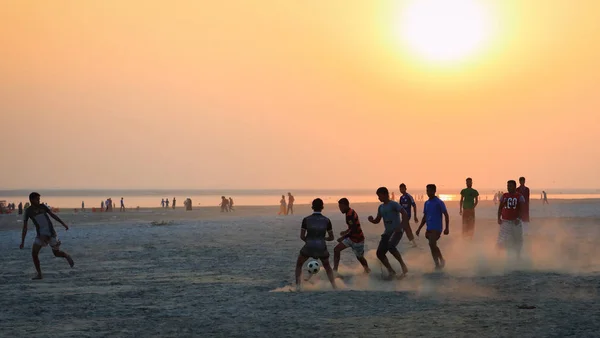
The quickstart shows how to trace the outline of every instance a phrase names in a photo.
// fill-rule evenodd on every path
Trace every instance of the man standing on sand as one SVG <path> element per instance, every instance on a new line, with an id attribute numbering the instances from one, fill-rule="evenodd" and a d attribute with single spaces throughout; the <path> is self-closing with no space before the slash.
<path id="1" fill-rule="evenodd" d="M 229 211 L 233 212 L 234 211 L 233 207 L 234 203 L 232 197 L 229 197 Z"/>
<path id="2" fill-rule="evenodd" d="M 124 198 L 122 197 L 120 201 L 120 212 L 124 212 L 125 211 Z"/>
<path id="3" fill-rule="evenodd" d="M 175 209 L 176 207 L 176 199 L 177 198 L 173 197 L 172 208 Z"/>
<path id="4" fill-rule="evenodd" d="M 475 221 L 475 208 L 477 207 L 479 200 L 479 195 L 478 191 L 472 188 L 472 180 L 470 177 L 466 179 L 466 188 L 461 191 L 460 208 L 459 214 L 462 215 L 462 230 L 463 238 L 472 239 L 474 235 Z"/>
<path id="5" fill-rule="evenodd" d="M 501 197 L 498 212 L 498 224 L 500 225 L 500 229 L 497 244 L 499 249 L 514 249 L 518 257 L 519 256 L 523 245 L 523 231 L 521 221 L 523 207 L 525 204 L 525 200 L 523 196 L 516 191 L 516 182 L 510 179 L 507 183 L 508 192 Z"/>
<path id="6" fill-rule="evenodd" d="M 403 182 L 399 187 L 401 194 L 401 196 L 399 200 L 399 204 L 403 207 L 406 212 L 407 216 L 402 219 L 402 226 L 406 234 L 408 239 L 412 244 L 413 247 L 417 247 L 410 223 L 411 217 L 411 209 L 415 210 L 414 211 L 414 219 L 415 223 L 418 223 L 417 213 L 417 209 L 416 204 L 413 197 L 408 193 L 406 185 Z"/>
<path id="7" fill-rule="evenodd" d="M 37 275 L 32 279 L 36 280 L 43 279 L 38 255 L 41 248 L 50 245 L 50 246 L 55 257 L 64 257 L 72 268 L 74 266 L 74 262 L 70 255 L 65 252 L 60 250 L 61 243 L 54 228 L 49 216 L 61 223 L 67 231 L 69 228 L 58 216 L 51 212 L 49 208 L 45 205 L 40 203 L 40 193 L 32 192 L 29 196 L 31 206 L 26 210 L 24 219 L 20 249 L 24 249 L 24 243 L 27 232 L 28 220 L 31 219 L 35 226 L 36 230 L 36 237 L 32 249 L 32 256 Z"/>
<path id="8" fill-rule="evenodd" d="M 520 177 L 519 180 L 520 185 L 517 189 L 517 192 L 521 194 L 525 201 L 524 205 L 522 207 L 521 214 L 521 218 L 523 232 L 526 236 L 528 232 L 530 219 L 529 214 L 530 193 L 530 189 L 525 185 L 526 180 L 525 177 Z"/>
<path id="9" fill-rule="evenodd" d="M 399 203 L 390 200 L 389 192 L 386 187 L 379 187 L 376 192 L 379 201 L 383 203 L 379 206 L 376 218 L 369 216 L 368 219 L 372 224 L 378 224 L 383 218 L 384 222 L 384 232 L 381 237 L 376 253 L 378 258 L 388 271 L 389 275 L 386 279 L 392 279 L 396 277 L 396 272 L 391 266 L 385 253 L 389 252 L 397 259 L 401 266 L 402 274 L 400 277 L 404 277 L 408 271 L 407 267 L 396 247 L 401 239 L 404 231 L 401 224 L 401 218 L 407 217 L 406 212 Z"/>
<path id="10" fill-rule="evenodd" d="M 294 213 L 294 203 L 295 199 L 293 195 L 289 192 L 288 193 L 288 203 L 286 215 L 289 214 L 293 215 Z"/>

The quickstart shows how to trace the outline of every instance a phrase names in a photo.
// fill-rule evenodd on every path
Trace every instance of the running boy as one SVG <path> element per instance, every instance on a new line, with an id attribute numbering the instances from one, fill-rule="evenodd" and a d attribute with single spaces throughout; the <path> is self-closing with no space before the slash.
<path id="1" fill-rule="evenodd" d="M 438 270 L 443 268 L 445 265 L 445 261 L 442 255 L 441 251 L 437 245 L 437 241 L 440 239 L 442 231 L 442 214 L 445 218 L 445 224 L 444 235 L 449 235 L 449 216 L 444 202 L 436 196 L 437 187 L 433 184 L 428 184 L 426 187 L 427 193 L 429 200 L 425 202 L 422 221 L 416 233 L 418 237 L 421 230 L 426 223 L 427 225 L 425 236 L 428 239 L 430 248 L 435 265 Z"/>
<path id="2" fill-rule="evenodd" d="M 396 278 L 396 272 L 391 266 L 386 256 L 388 251 L 397 259 L 400 264 L 402 269 L 402 273 L 401 277 L 405 276 L 408 271 L 406 264 L 404 262 L 400 253 L 396 247 L 403 235 L 403 230 L 400 219 L 402 213 L 403 218 L 407 217 L 406 211 L 397 202 L 390 200 L 388 188 L 381 187 L 375 192 L 382 203 L 379 207 L 376 219 L 369 215 L 368 220 L 374 224 L 378 224 L 383 217 L 385 230 L 381 237 L 377 250 L 377 257 L 387 269 L 389 274 L 388 279 Z"/>
<path id="3" fill-rule="evenodd" d="M 334 249 L 334 264 L 333 271 L 337 273 L 341 254 L 341 251 L 349 247 L 353 250 L 358 260 L 364 268 L 365 273 L 371 273 L 364 255 L 364 243 L 365 239 L 357 213 L 349 207 L 349 202 L 347 198 L 343 198 L 338 201 L 339 209 L 345 216 L 346 222 L 348 229 L 340 233 L 341 237 L 337 240 L 339 243 Z"/>
<path id="4" fill-rule="evenodd" d="M 74 266 L 74 262 L 70 255 L 65 252 L 60 250 L 61 243 L 54 228 L 49 216 L 61 223 L 67 231 L 69 228 L 58 216 L 51 212 L 47 206 L 40 203 L 40 194 L 36 192 L 32 192 L 29 196 L 31 206 L 26 210 L 24 220 L 22 234 L 22 241 L 20 245 L 20 249 L 24 249 L 24 243 L 27 232 L 28 220 L 31 219 L 35 226 L 36 230 L 36 237 L 32 247 L 32 256 L 37 275 L 32 279 L 36 280 L 43 279 L 38 254 L 42 247 L 50 246 L 55 257 L 64 257 L 72 268 Z"/>

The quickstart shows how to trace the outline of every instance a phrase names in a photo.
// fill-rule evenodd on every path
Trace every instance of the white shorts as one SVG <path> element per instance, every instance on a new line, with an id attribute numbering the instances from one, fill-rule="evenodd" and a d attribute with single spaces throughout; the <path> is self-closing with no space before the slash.
<path id="1" fill-rule="evenodd" d="M 506 248 L 521 248 L 523 243 L 523 230 L 521 222 L 517 221 L 503 220 L 499 230 L 498 241 L 497 240 L 498 246 Z"/>
<path id="2" fill-rule="evenodd" d="M 42 247 L 45 247 L 49 245 L 52 249 L 53 250 L 59 250 L 61 243 L 58 237 L 47 237 L 45 236 L 41 237 L 36 237 L 33 243 Z"/>
<path id="3" fill-rule="evenodd" d="M 529 230 L 530 222 L 522 222 L 522 227 L 523 235 L 528 235 L 530 230 L 530 228 Z"/>
<path id="4" fill-rule="evenodd" d="M 353 251 L 357 257 L 363 257 L 364 255 L 364 241 L 359 243 L 354 242 L 349 239 L 350 238 L 345 238 L 342 242 L 346 247 L 350 247 Z"/>

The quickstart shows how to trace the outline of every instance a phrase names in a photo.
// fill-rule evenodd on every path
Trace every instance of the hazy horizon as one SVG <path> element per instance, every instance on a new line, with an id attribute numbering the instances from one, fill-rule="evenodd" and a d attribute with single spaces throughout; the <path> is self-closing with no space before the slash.
<path id="1" fill-rule="evenodd" d="M 583 0 L 574 5 L 568 2 L 478 1 L 487 15 L 473 19 L 470 12 L 410 14 L 411 0 L 384 0 L 375 2 L 317 1 L 292 2 L 252 1 L 214 2 L 181 0 L 175 4 L 162 1 L 74 1 L 10 0 L 0 3 L 0 39 L 4 50 L 0 71 L 0 110 L 4 129 L 0 189 L 190 189 L 318 189 L 371 189 L 406 182 L 412 190 L 434 182 L 441 190 L 462 188 L 465 177 L 473 177 L 475 187 L 504 187 L 507 180 L 525 176 L 533 190 L 587 189 L 600 187 L 600 133 L 596 131 L 600 118 L 600 45 L 592 43 L 600 37 L 600 1 Z M 451 62 L 418 54 L 418 44 L 431 37 L 421 24 L 435 16 L 460 22 L 483 21 L 487 35 L 470 38 L 482 40 L 471 53 Z M 459 9 L 459 2 L 447 0 L 445 10 Z M 449 39 L 470 34 L 465 29 L 453 31 Z"/>

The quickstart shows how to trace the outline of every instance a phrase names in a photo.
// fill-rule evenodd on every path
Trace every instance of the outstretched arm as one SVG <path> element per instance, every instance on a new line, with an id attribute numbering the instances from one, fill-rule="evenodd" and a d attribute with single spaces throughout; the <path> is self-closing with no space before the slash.
<path id="1" fill-rule="evenodd" d="M 47 211 L 50 216 L 51 217 L 60 223 L 67 231 L 69 228 L 66 223 L 55 214 L 49 210 Z"/>
<path id="2" fill-rule="evenodd" d="M 459 214 L 462 215 L 463 207 L 464 196 L 461 195 L 460 201 L 459 204 Z"/>

